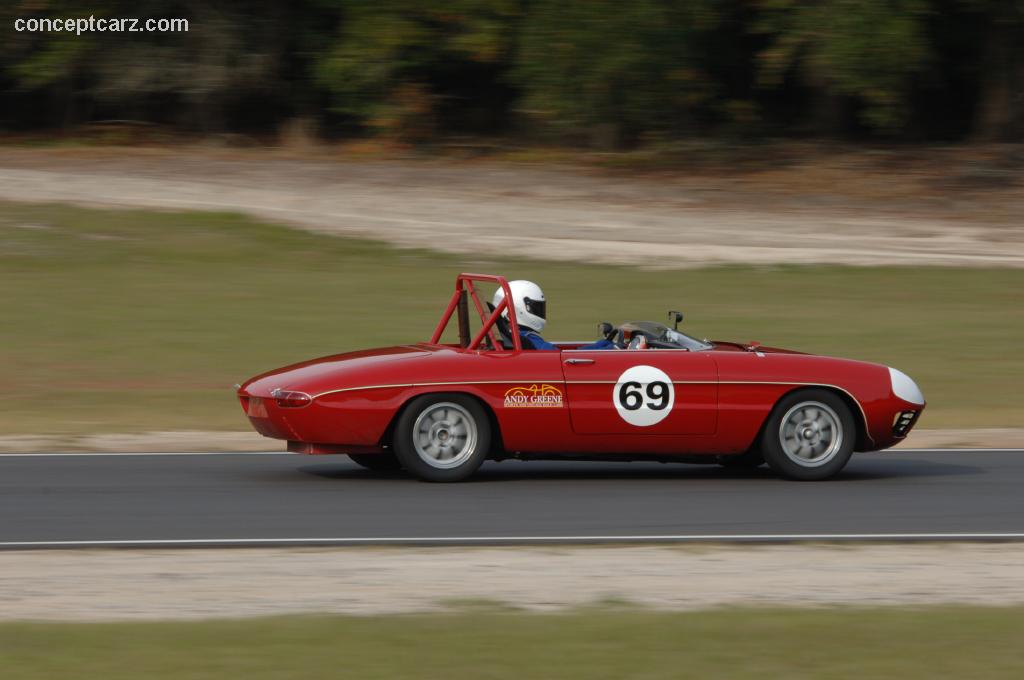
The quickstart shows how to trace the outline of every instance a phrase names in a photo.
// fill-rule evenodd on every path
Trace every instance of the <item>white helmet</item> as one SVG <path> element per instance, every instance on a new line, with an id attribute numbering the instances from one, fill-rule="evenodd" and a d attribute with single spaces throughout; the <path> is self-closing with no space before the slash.
<path id="1" fill-rule="evenodd" d="M 509 286 L 516 314 L 518 325 L 540 333 L 544 328 L 546 323 L 546 300 L 542 289 L 535 283 L 525 280 L 509 281 Z M 504 289 L 500 286 L 493 297 L 492 303 L 496 308 L 504 298 Z M 502 315 L 508 319 L 507 309 Z"/>

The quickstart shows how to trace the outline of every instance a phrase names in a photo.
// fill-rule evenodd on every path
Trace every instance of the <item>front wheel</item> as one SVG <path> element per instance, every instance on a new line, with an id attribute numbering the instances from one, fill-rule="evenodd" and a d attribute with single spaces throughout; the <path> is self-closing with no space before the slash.
<path id="1" fill-rule="evenodd" d="M 408 472 L 425 481 L 438 482 L 460 481 L 474 473 L 488 456 L 491 440 L 490 422 L 482 406 L 474 398 L 461 394 L 423 395 L 413 400 L 403 412 L 396 426 L 393 445 L 398 460 Z"/>
<path id="2" fill-rule="evenodd" d="M 843 400 L 833 393 L 823 390 L 802 390 L 786 396 L 775 406 L 764 429 L 760 447 L 766 461 L 775 472 L 786 478 L 797 480 L 822 480 L 833 476 L 843 469 L 853 452 L 856 434 L 853 416 Z"/>

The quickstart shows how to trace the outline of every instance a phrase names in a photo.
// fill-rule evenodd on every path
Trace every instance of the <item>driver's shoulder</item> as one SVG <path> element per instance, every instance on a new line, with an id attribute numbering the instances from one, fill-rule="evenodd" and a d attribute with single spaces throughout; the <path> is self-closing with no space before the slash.
<path id="1" fill-rule="evenodd" d="M 547 341 L 537 332 L 531 329 L 520 329 L 520 336 L 526 341 L 535 349 L 559 349 L 556 345 Z"/>

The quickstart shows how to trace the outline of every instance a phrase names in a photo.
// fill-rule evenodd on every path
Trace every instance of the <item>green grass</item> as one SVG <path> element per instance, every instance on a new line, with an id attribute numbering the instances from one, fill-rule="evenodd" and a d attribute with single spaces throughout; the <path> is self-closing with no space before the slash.
<path id="1" fill-rule="evenodd" d="M 686 310 L 685 329 L 695 335 L 765 343 L 880 362 L 898 367 L 917 379 L 931 403 L 921 427 L 1024 426 L 1018 395 L 1024 357 L 1019 347 L 1024 331 L 1024 271 L 941 268 L 731 267 L 675 271 L 651 271 L 595 265 L 494 260 L 388 248 L 377 243 L 316 235 L 227 214 L 92 210 L 0 203 L 0 434 L 29 433 L 59 434 L 166 429 L 247 429 L 231 386 L 256 373 L 297 360 L 347 350 L 428 339 L 459 270 L 488 270 L 539 281 L 549 295 L 549 339 L 593 338 L 598 320 L 661 319 L 669 308 Z"/>
<path id="2" fill-rule="evenodd" d="M 585 610 L 560 614 L 530 614 L 518 612 L 478 612 L 380 617 L 293 617 L 188 623 L 55 624 L 29 623 L 0 624 L 0 667 L 6 680 L 75 678 L 134 679 L 184 678 L 217 680 L 275 678 L 434 678 L 486 680 L 533 678 L 585 679 L 722 678 L 857 678 L 981 678 L 992 679 L 1024 677 L 1024 658 L 1019 645 L 1024 636 L 1024 608 L 762 610 L 740 609 L 690 613 L 661 613 L 633 610 Z"/>

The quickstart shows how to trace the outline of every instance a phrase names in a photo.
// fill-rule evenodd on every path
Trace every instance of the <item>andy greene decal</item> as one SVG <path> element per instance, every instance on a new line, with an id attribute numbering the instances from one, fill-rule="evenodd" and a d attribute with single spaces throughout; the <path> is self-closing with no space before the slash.
<path id="1" fill-rule="evenodd" d="M 506 391 L 504 398 L 504 408 L 563 408 L 563 395 L 560 389 L 552 385 L 546 384 L 534 384 L 528 387 L 522 386 L 513 387 Z"/>

